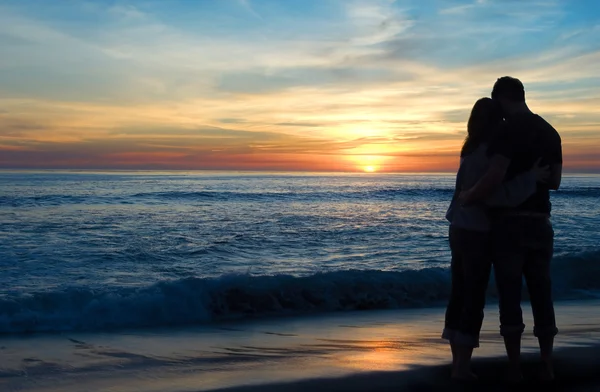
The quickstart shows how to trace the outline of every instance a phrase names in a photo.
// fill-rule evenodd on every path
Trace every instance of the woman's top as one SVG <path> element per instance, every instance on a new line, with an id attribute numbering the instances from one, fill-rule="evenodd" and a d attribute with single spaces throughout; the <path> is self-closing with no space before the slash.
<path id="1" fill-rule="evenodd" d="M 488 231 L 492 228 L 488 212 L 489 207 L 513 207 L 519 205 L 528 199 L 536 190 L 536 176 L 533 170 L 525 172 L 502 184 L 484 203 L 464 206 L 458 202 L 458 196 L 461 191 L 469 189 L 475 185 L 487 171 L 490 162 L 487 152 L 487 144 L 483 143 L 471 153 L 462 158 L 456 179 L 455 192 L 450 205 L 446 214 L 446 218 L 452 226 L 475 231 Z"/>

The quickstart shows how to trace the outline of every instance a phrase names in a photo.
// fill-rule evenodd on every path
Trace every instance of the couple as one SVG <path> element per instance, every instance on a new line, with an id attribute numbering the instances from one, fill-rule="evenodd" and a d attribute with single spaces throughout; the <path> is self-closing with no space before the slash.
<path id="1" fill-rule="evenodd" d="M 557 333 L 551 290 L 550 264 L 553 253 L 554 234 L 550 220 L 550 190 L 557 190 L 560 184 L 562 169 L 562 150 L 560 137 L 556 130 L 541 117 L 531 112 L 526 104 L 523 84 L 517 79 L 508 76 L 497 79 L 490 98 L 481 98 L 475 103 L 468 121 L 468 135 L 461 150 L 461 162 L 456 181 L 456 189 L 446 217 L 450 222 L 449 239 L 452 258 L 451 264 L 452 290 L 446 313 L 445 326 L 442 337 L 449 340 L 453 359 L 452 378 L 466 380 L 477 378 L 471 373 L 470 365 L 473 349 L 479 346 L 479 336 L 484 315 L 485 297 L 492 265 L 499 297 L 500 331 L 503 336 L 509 362 L 509 379 L 515 381 L 522 380 L 520 365 L 521 336 L 524 328 L 521 306 L 522 278 L 526 280 L 534 321 L 534 334 L 538 339 L 543 367 L 541 376 L 550 381 L 553 377 L 552 356 L 554 337 Z"/>

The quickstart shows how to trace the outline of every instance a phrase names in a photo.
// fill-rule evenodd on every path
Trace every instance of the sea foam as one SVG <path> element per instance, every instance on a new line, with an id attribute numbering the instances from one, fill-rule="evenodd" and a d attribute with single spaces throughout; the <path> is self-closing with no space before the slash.
<path id="1" fill-rule="evenodd" d="M 190 278 L 160 282 L 144 287 L 125 287 L 96 290 L 74 287 L 65 287 L 52 291 L 6 296 L 0 299 L 0 333 L 13 333 L 55 331 L 91 331 L 121 328 L 158 327 L 203 323 L 248 317 L 279 316 L 350 310 L 388 309 L 445 305 L 451 288 L 449 270 L 444 268 L 424 268 L 397 272 L 370 270 L 350 270 L 319 273 L 307 276 L 275 275 L 262 276 L 244 275 L 228 275 L 217 278 Z M 600 298 L 600 251 L 556 257 L 553 262 L 554 297 L 559 300 Z M 492 283 L 488 292 L 491 299 L 497 297 Z"/>

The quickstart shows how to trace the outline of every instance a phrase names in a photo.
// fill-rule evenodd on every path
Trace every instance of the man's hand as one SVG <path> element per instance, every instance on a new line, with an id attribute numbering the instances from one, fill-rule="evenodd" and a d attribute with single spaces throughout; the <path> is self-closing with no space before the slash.
<path id="1" fill-rule="evenodd" d="M 468 190 L 463 190 L 459 193 L 458 197 L 458 201 L 461 206 L 465 206 L 469 204 L 473 203 L 472 197 L 473 195 L 472 188 Z"/>
<path id="2" fill-rule="evenodd" d="M 536 177 L 536 181 L 541 183 L 545 183 L 549 180 L 551 173 L 549 165 L 541 166 L 540 165 L 542 158 L 540 157 L 535 163 L 531 169 L 534 173 Z"/>

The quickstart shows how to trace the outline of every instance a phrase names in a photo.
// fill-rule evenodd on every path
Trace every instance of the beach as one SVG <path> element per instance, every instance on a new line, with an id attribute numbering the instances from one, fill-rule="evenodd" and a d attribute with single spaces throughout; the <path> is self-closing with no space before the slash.
<path id="1" fill-rule="evenodd" d="M 451 382 L 449 376 L 449 349 L 439 335 L 443 324 L 443 307 L 430 308 L 333 313 L 289 318 L 270 318 L 164 329 L 159 328 L 82 333 L 58 333 L 3 336 L 0 340 L 0 386 L 3 391 L 153 391 L 302 391 L 362 391 L 443 390 L 466 387 Z M 587 390 L 600 385 L 597 371 L 600 367 L 600 317 L 597 311 L 599 301 L 559 302 L 556 308 L 560 332 L 557 338 L 557 379 L 552 386 L 560 390 Z M 481 347 L 476 350 L 474 368 L 481 376 L 481 382 L 471 387 L 486 390 L 503 390 L 508 387 L 503 382 L 504 361 L 502 344 L 497 329 L 497 312 L 495 304 L 489 304 L 481 338 Z M 523 386 L 536 385 L 536 342 L 532 336 L 530 310 L 524 307 L 527 327 L 523 342 L 525 382 Z"/>
<path id="2" fill-rule="evenodd" d="M 88 0 L 82 1 L 0 0 L 0 392 L 290 392 L 487 391 L 600 391 L 600 74 L 600 0 L 562 1 L 453 0 L 449 1 L 367 0 Z M 524 380 L 512 385 L 499 318 L 498 303 L 502 303 L 502 329 L 507 336 L 526 324 L 522 344 Z M 544 383 L 529 301 L 533 301 L 545 360 L 557 322 L 555 380 Z M 479 331 L 481 304 L 486 301 L 485 320 L 471 366 L 479 379 L 460 383 L 450 376 L 469 378 L 468 357 L 473 338 Z M 519 359 L 506 338 L 512 363 Z M 515 304 L 523 300 L 523 321 Z M 552 378 L 552 369 L 546 360 L 546 377 Z"/>

